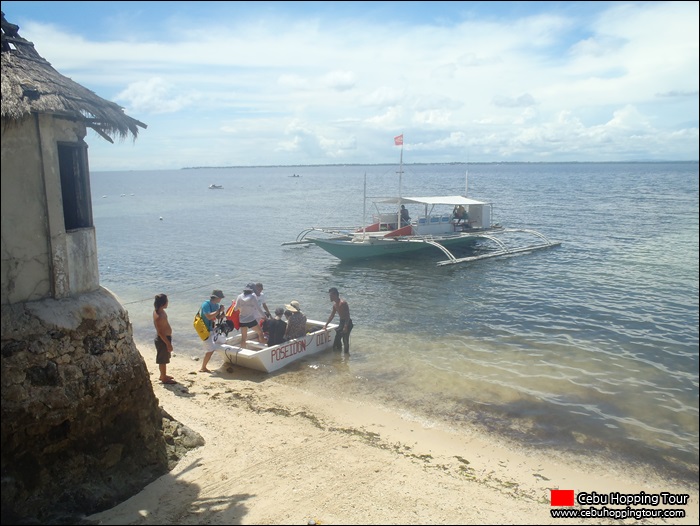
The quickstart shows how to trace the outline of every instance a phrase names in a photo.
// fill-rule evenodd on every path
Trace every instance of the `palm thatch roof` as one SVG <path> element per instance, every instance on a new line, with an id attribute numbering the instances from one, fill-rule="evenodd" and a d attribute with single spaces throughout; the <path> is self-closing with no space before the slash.
<path id="1" fill-rule="evenodd" d="M 147 128 L 145 124 L 126 115 L 123 108 L 115 103 L 105 100 L 86 88 L 59 73 L 36 51 L 33 43 L 19 36 L 19 26 L 7 22 L 2 11 L 1 34 L 1 116 L 3 121 L 18 121 L 34 113 L 49 113 L 79 120 L 110 142 L 116 137 L 124 140 L 130 133 L 135 140 L 140 128 Z"/>

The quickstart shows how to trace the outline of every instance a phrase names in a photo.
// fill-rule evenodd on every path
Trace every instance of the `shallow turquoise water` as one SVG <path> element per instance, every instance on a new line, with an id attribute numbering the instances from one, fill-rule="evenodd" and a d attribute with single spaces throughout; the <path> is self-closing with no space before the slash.
<path id="1" fill-rule="evenodd" d="M 395 166 L 268 167 L 140 172 L 101 172 L 92 174 L 93 202 L 102 285 L 115 292 L 128 309 L 138 341 L 152 339 L 151 312 L 154 294 L 165 292 L 169 297 L 176 352 L 199 356 L 201 347 L 190 321 L 200 302 L 218 287 L 232 300 L 248 281 L 263 281 L 271 310 L 296 298 L 310 318 L 325 320 L 330 312 L 327 289 L 335 285 L 350 304 L 354 323 L 351 356 L 328 352 L 297 363 L 274 375 L 276 380 L 339 396 L 370 400 L 406 411 L 421 418 L 444 420 L 454 425 L 479 426 L 537 447 L 551 447 L 648 463 L 679 477 L 697 478 L 698 458 L 698 163 L 404 165 L 403 195 L 463 193 L 467 167 L 469 196 L 495 203 L 495 220 L 508 227 L 536 228 L 563 246 L 511 258 L 489 259 L 461 266 L 435 267 L 441 254 L 368 262 L 342 263 L 315 247 L 281 247 L 308 226 L 362 224 L 363 184 L 367 173 L 367 195 L 395 195 L 398 183 Z M 211 183 L 224 185 L 224 190 L 208 190 Z"/>

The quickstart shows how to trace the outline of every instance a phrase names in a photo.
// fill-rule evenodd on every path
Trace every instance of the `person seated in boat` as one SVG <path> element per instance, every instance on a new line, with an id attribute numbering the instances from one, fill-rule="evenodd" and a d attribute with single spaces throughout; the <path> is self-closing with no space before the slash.
<path id="1" fill-rule="evenodd" d="M 277 345 L 284 342 L 286 338 L 284 338 L 287 327 L 287 323 L 281 318 L 286 310 L 282 307 L 277 307 L 274 312 L 275 316 L 273 318 L 265 319 L 262 324 L 263 332 L 268 334 L 267 342 L 268 346 Z"/>
<path id="2" fill-rule="evenodd" d="M 285 305 L 285 315 L 287 318 L 287 328 L 285 334 L 285 340 L 291 340 L 296 338 L 303 337 L 306 333 L 306 326 L 307 318 L 305 314 L 301 311 L 299 301 L 293 301 L 289 304 Z"/>
<path id="3" fill-rule="evenodd" d="M 460 222 L 466 225 L 468 224 L 468 214 L 465 209 L 463 205 L 455 205 L 453 212 L 453 216 L 456 220 L 456 224 L 459 226 Z"/>
<path id="4" fill-rule="evenodd" d="M 401 221 L 401 225 L 402 227 L 410 224 L 410 218 L 408 210 L 406 209 L 404 205 L 401 205 L 400 214 Z"/>

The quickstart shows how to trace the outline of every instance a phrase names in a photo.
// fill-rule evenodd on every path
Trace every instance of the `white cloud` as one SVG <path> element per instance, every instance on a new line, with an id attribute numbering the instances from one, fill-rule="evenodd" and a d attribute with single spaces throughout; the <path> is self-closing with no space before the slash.
<path id="1" fill-rule="evenodd" d="M 122 30 L 135 20 L 124 17 L 120 39 L 93 38 L 53 25 L 28 22 L 19 31 L 63 74 L 127 108 L 128 114 L 150 125 L 126 154 L 114 154 L 123 145 L 91 144 L 91 169 L 109 169 L 238 164 L 311 164 L 329 162 L 385 162 L 394 158 L 393 136 L 402 133 L 416 156 L 413 162 L 451 159 L 481 161 L 518 160 L 627 160 L 654 155 L 660 159 L 698 159 L 698 4 L 694 2 L 601 3 L 593 15 L 577 18 L 563 10 L 517 18 L 443 18 L 440 23 L 374 20 L 358 13 L 357 18 L 278 15 L 273 19 L 263 10 L 240 18 L 197 12 L 196 31 L 183 30 L 177 2 L 171 7 L 162 33 L 160 20 L 138 39 Z"/>
<path id="2" fill-rule="evenodd" d="M 176 88 L 164 80 L 156 77 L 130 84 L 126 89 L 116 95 L 114 100 L 119 103 L 125 105 L 129 111 L 137 113 L 155 114 L 162 113 L 173 113 L 182 110 L 196 101 L 200 96 L 194 94 L 182 95 L 173 95 L 172 93 Z"/>
<path id="3" fill-rule="evenodd" d="M 323 76 L 320 83 L 328 87 L 338 91 L 345 91 L 354 88 L 356 84 L 355 76 L 352 72 L 344 71 L 333 71 Z"/>

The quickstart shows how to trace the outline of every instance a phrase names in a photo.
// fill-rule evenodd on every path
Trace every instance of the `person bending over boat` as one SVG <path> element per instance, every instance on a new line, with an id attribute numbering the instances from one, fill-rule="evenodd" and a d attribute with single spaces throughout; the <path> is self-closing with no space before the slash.
<path id="1" fill-rule="evenodd" d="M 324 331 L 338 312 L 339 320 L 339 325 L 336 332 L 333 348 L 340 350 L 342 341 L 345 352 L 349 353 L 349 341 L 350 333 L 353 327 L 353 323 L 350 317 L 350 313 L 349 306 L 346 300 L 340 298 L 339 293 L 337 288 L 333 287 L 329 289 L 330 302 L 333 302 L 333 306 L 332 311 L 324 327 Z"/>
<path id="2" fill-rule="evenodd" d="M 305 314 L 301 311 L 299 302 L 295 300 L 286 305 L 285 306 L 285 316 L 287 316 L 287 328 L 285 334 L 285 340 L 290 340 L 305 336 L 306 332 L 306 326 L 307 318 Z"/>
<path id="3" fill-rule="evenodd" d="M 265 344 L 266 340 L 257 319 L 261 310 L 259 306 L 258 299 L 254 292 L 255 288 L 255 284 L 247 284 L 244 288 L 243 292 L 237 297 L 234 309 L 240 312 L 240 323 L 241 337 L 240 348 L 246 348 L 248 328 L 252 328 L 258 335 L 258 339 L 260 343 Z"/>
<path id="4" fill-rule="evenodd" d="M 281 307 L 275 308 L 275 316 L 276 317 L 264 320 L 262 326 L 263 332 L 268 333 L 267 346 L 273 346 L 284 342 L 286 338 L 284 338 L 287 327 L 287 323 L 282 319 L 285 309 Z"/>
<path id="5" fill-rule="evenodd" d="M 255 289 L 254 291 L 256 295 L 260 309 L 260 319 L 271 318 L 271 314 L 266 303 L 265 294 L 263 291 L 263 283 L 259 282 L 255 284 Z"/>

